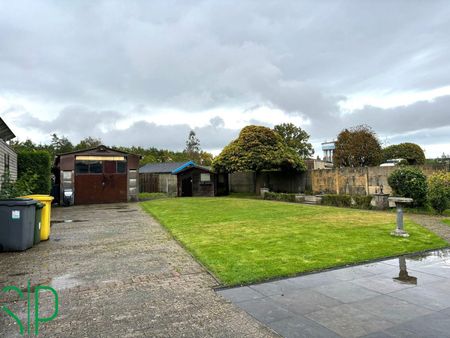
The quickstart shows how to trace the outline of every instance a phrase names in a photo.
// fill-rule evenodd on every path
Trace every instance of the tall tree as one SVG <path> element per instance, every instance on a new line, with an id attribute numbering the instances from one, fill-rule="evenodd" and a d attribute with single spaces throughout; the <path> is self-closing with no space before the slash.
<path id="1" fill-rule="evenodd" d="M 73 144 L 69 141 L 67 137 L 64 136 L 60 137 L 55 133 L 53 135 L 52 133 L 51 145 L 53 148 L 55 153 L 58 154 L 70 152 L 74 150 L 74 148 Z"/>
<path id="2" fill-rule="evenodd" d="M 89 136 L 83 139 L 75 146 L 75 150 L 80 150 L 98 147 L 99 146 L 103 143 L 102 142 L 100 138 L 94 138 Z"/>
<path id="3" fill-rule="evenodd" d="M 201 151 L 200 144 L 200 140 L 198 139 L 194 130 L 191 130 L 188 136 L 188 138 L 186 142 L 186 146 L 185 151 L 189 156 L 192 160 L 200 162 L 200 155 Z"/>
<path id="4" fill-rule="evenodd" d="M 381 146 L 376 134 L 369 126 L 364 125 L 360 125 L 349 129 L 342 130 L 338 136 L 336 143 L 336 147 L 334 153 L 333 160 L 335 167 L 352 167 L 375 166 L 380 164 L 382 157 L 382 151 Z"/>
<path id="5" fill-rule="evenodd" d="M 301 158 L 308 158 L 314 154 L 314 150 L 312 145 L 308 142 L 310 135 L 305 131 L 301 128 L 296 126 L 292 123 L 284 123 L 275 126 L 273 130 L 280 135 L 287 146 L 293 149 L 298 153 Z"/>
<path id="6" fill-rule="evenodd" d="M 260 126 L 245 126 L 241 131 L 238 138 L 225 147 L 221 153 L 213 160 L 213 165 L 214 169 L 222 172 L 249 171 L 254 171 L 288 169 L 302 171 L 305 167 L 303 161 L 298 154 L 284 143 L 280 135 L 269 128 Z"/>
<path id="7" fill-rule="evenodd" d="M 425 163 L 425 156 L 424 152 L 420 146 L 416 144 L 412 143 L 399 143 L 401 144 L 393 145 L 389 146 L 383 149 L 383 160 L 384 162 L 390 159 L 404 159 L 411 165 L 421 165 Z"/>

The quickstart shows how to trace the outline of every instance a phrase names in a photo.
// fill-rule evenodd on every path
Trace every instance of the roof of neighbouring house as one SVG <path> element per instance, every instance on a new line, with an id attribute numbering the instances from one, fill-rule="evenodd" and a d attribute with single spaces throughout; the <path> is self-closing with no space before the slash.
<path id="1" fill-rule="evenodd" d="M 16 137 L 15 136 L 15 135 L 3 120 L 0 116 L 0 139 L 3 139 L 4 141 L 8 141 Z"/>
<path id="2" fill-rule="evenodd" d="M 165 174 L 170 174 L 175 170 L 189 163 L 194 163 L 191 161 L 187 161 L 183 162 L 173 162 L 153 163 L 149 163 L 141 167 L 139 170 L 140 173 L 144 173 Z"/>

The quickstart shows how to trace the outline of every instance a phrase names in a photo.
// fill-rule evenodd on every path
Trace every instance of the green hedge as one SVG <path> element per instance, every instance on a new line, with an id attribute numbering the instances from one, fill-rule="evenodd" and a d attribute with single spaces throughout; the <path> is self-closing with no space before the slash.
<path id="1" fill-rule="evenodd" d="M 419 168 L 409 167 L 401 167 L 390 174 L 388 178 L 388 183 L 392 189 L 395 196 L 411 198 L 413 199 L 413 206 L 422 206 L 425 204 L 427 196 L 427 178 Z"/>
<path id="2" fill-rule="evenodd" d="M 370 209 L 371 207 L 372 195 L 365 196 L 367 195 L 351 195 L 343 194 L 345 195 L 331 194 L 326 194 L 321 196 L 323 201 L 321 201 L 322 205 L 326 205 L 340 207 L 351 207 L 361 209 Z"/>
<path id="3" fill-rule="evenodd" d="M 371 196 L 373 195 L 353 195 L 352 198 L 354 202 L 353 208 L 354 207 L 360 209 L 370 209 L 372 208 L 371 203 L 373 197 Z"/>
<path id="4" fill-rule="evenodd" d="M 266 192 L 264 195 L 264 199 L 268 200 L 272 200 L 288 202 L 296 202 L 296 200 L 295 198 L 296 194 L 282 193 Z"/>
<path id="5" fill-rule="evenodd" d="M 18 153 L 18 179 L 20 179 L 24 176 L 32 175 L 36 175 L 37 179 L 32 191 L 33 194 L 49 194 L 51 189 L 51 162 L 50 155 L 47 151 L 41 150 L 43 151 L 22 151 Z"/>
<path id="6" fill-rule="evenodd" d="M 340 207 L 351 207 L 351 196 L 349 195 L 328 194 L 327 194 L 321 196 L 322 198 L 321 203 L 322 205 L 326 205 Z"/>

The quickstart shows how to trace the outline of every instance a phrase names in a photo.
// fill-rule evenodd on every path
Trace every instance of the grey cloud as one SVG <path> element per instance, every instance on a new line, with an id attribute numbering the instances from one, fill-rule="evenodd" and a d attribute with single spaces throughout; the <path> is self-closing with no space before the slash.
<path id="1" fill-rule="evenodd" d="M 75 138 L 90 135 L 101 135 L 109 142 L 124 141 L 166 147 L 182 147 L 189 125 L 160 126 L 146 122 L 135 123 L 128 129 L 118 130 L 116 121 L 127 119 L 127 111 L 119 112 L 117 107 L 130 106 L 134 117 L 144 110 L 146 119 L 151 118 L 152 111 L 167 108 L 193 113 L 215 108 L 239 107 L 244 113 L 247 107 L 268 106 L 278 108 L 290 114 L 298 114 L 310 122 L 308 129 L 313 138 L 330 138 L 342 128 L 361 123 L 370 124 L 381 135 L 403 134 L 450 124 L 445 109 L 448 98 L 389 109 L 367 107 L 351 114 L 341 115 L 338 103 L 353 94 L 375 91 L 394 92 L 417 91 L 449 85 L 450 71 L 450 8 L 447 1 L 301 1 L 248 0 L 237 3 L 226 1 L 103 1 L 87 2 L 23 1 L 2 1 L 0 11 L 5 14 L 0 22 L 0 96 L 9 94 L 68 106 L 56 119 L 48 123 L 30 116 L 25 123 L 44 132 L 59 131 Z M 204 147 L 218 147 L 227 143 L 237 132 L 224 128 L 221 116 L 211 119 L 210 125 L 197 129 Z"/>

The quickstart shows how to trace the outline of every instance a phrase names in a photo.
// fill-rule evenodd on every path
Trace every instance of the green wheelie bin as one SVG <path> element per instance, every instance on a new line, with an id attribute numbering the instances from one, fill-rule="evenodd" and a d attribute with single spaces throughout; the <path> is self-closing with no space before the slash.
<path id="1" fill-rule="evenodd" d="M 41 230 L 42 222 L 41 224 L 42 212 L 45 205 L 42 203 L 38 202 L 36 205 L 35 223 L 34 230 L 34 238 L 33 245 L 39 244 L 41 240 Z"/>

